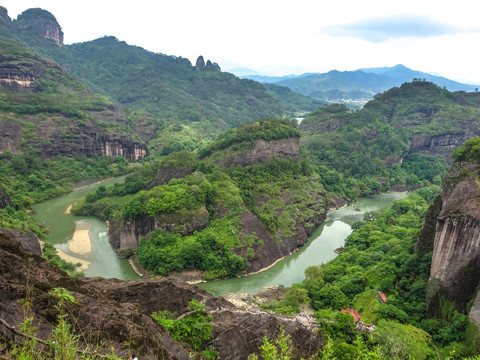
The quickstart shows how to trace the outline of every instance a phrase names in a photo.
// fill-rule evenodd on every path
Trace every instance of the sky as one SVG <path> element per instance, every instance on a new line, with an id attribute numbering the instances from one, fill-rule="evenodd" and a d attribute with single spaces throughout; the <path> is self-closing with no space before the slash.
<path id="1" fill-rule="evenodd" d="M 66 44 L 89 41 L 108 35 L 157 53 L 186 57 L 194 64 L 199 55 L 219 64 L 224 71 L 244 67 L 263 75 L 276 76 L 309 72 L 345 71 L 368 67 L 381 67 L 402 64 L 412 69 L 442 76 L 465 83 L 480 84 L 480 22 L 478 18 L 480 7 L 478 0 L 395 0 L 287 0 L 139 0 L 133 1 L 115 0 L 0 0 L 12 19 L 28 8 L 38 7 L 49 11 L 54 15 L 62 28 Z"/>

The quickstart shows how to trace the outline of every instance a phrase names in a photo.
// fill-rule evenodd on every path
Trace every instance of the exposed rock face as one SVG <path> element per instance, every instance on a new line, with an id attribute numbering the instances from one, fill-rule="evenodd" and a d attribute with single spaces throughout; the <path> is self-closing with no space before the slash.
<path id="1" fill-rule="evenodd" d="M 88 348 L 100 354 L 110 353 L 112 346 L 117 356 L 126 357 L 133 349 L 141 358 L 174 359 L 190 359 L 188 349 L 172 340 L 163 327 L 151 318 L 151 312 L 169 310 L 178 316 L 188 312 L 188 302 L 195 299 L 206 305 L 206 311 L 213 315 L 213 345 L 218 349 L 220 359 L 246 359 L 249 353 L 257 352 L 263 336 L 275 338 L 282 328 L 291 336 L 296 359 L 320 351 L 323 341 L 313 328 L 297 323 L 295 319 L 266 313 L 256 314 L 237 308 L 224 299 L 212 297 L 204 291 L 192 286 L 165 279 L 129 281 L 125 282 L 114 279 L 91 278 L 81 279 L 70 278 L 63 272 L 36 255 L 26 253 L 17 243 L 4 236 L 0 235 L 0 336 L 2 343 L 7 344 L 11 341 L 22 342 L 23 337 L 18 331 L 20 323 L 24 321 L 24 311 L 18 300 L 25 298 L 28 288 L 32 295 L 32 313 L 37 331 L 35 335 L 43 345 L 56 323 L 58 312 L 54 305 L 59 301 L 49 293 L 52 289 L 61 287 L 67 289 L 79 303 L 65 303 L 67 319 L 75 333 L 79 334 L 80 349 Z M 1 347 L 0 357 L 4 356 L 5 347 Z"/>
<path id="2" fill-rule="evenodd" d="M 20 91 L 24 90 L 29 91 L 33 90 L 34 86 L 34 82 L 44 74 L 46 69 L 53 68 L 61 73 L 64 73 L 63 69 L 52 63 L 47 61 L 39 61 L 41 62 L 27 64 L 28 59 L 17 58 L 3 55 L 0 54 L 0 78 L 0 86 L 6 87 L 16 91 Z M 16 64 L 19 60 L 24 62 Z"/>
<path id="3" fill-rule="evenodd" d="M 199 70 L 203 69 L 205 66 L 205 62 L 203 56 L 199 56 L 197 59 L 196 64 L 196 69 Z"/>
<path id="4" fill-rule="evenodd" d="M 109 239 L 113 249 L 120 251 L 128 248 L 132 249 L 136 249 L 141 239 L 149 237 L 152 231 L 157 230 L 179 233 L 183 235 L 191 234 L 195 231 L 200 231 L 208 225 L 209 221 L 209 214 L 204 205 L 202 208 L 188 212 L 187 211 L 170 213 L 162 213 L 155 217 L 147 216 L 138 219 L 125 221 L 117 224 L 111 223 L 109 226 Z"/>
<path id="5" fill-rule="evenodd" d="M 165 166 L 160 168 L 157 172 L 155 176 L 154 182 L 150 186 L 150 188 L 167 183 L 171 180 L 175 178 L 181 178 L 186 176 L 192 174 L 192 171 L 190 167 L 186 167 L 182 168 L 178 167 Z"/>
<path id="6" fill-rule="evenodd" d="M 0 153 L 8 150 L 15 154 L 21 151 L 26 147 L 33 147 L 39 150 L 38 155 L 43 158 L 51 158 L 60 155 L 70 157 L 81 155 L 90 157 L 96 155 L 122 156 L 131 161 L 137 160 L 148 155 L 145 142 L 154 136 L 154 129 L 149 129 L 149 135 L 141 132 L 134 136 L 126 131 L 126 115 L 114 106 L 107 103 L 101 106 L 90 105 L 94 108 L 50 109 L 48 102 L 43 110 L 36 110 L 32 113 L 19 114 L 13 113 L 8 116 L 4 116 L 0 124 Z M 21 53 L 20 54 L 0 55 L 0 86 L 6 89 L 12 107 L 16 109 L 34 101 L 35 93 L 40 93 L 45 90 L 45 83 L 51 82 L 58 85 L 74 81 L 63 68 L 54 63 L 29 52 Z M 73 96 L 89 95 L 86 91 L 82 92 L 74 88 L 65 89 Z M 139 139 L 142 135 L 147 137 Z"/>
<path id="7" fill-rule="evenodd" d="M 480 135 L 480 131 L 476 131 L 469 129 L 467 124 L 467 128 L 464 132 L 435 135 L 416 135 L 411 141 L 409 151 L 411 153 L 420 152 L 434 155 L 437 154 L 444 154 L 447 156 L 457 147 L 463 144 L 468 139 Z M 448 157 L 447 160 L 452 161 Z"/>
<path id="8" fill-rule="evenodd" d="M 218 349 L 222 359 L 228 360 L 247 359 L 249 354 L 254 353 L 258 353 L 258 348 L 262 345 L 265 334 L 269 334 L 270 339 L 276 338 L 280 333 L 279 329 L 283 327 L 286 334 L 290 334 L 292 341 L 295 345 L 293 350 L 292 359 L 307 359 L 316 354 L 322 347 L 324 343 L 320 337 L 311 337 L 312 329 L 305 326 L 295 320 L 287 317 L 275 316 L 262 312 L 256 314 L 252 313 L 249 317 L 245 317 L 246 312 L 241 311 L 230 310 L 214 313 L 214 325 L 213 329 L 214 345 Z"/>
<path id="9" fill-rule="evenodd" d="M 58 46 L 63 46 L 63 41 L 64 35 L 56 19 L 50 12 L 37 8 L 33 9 L 29 9 L 20 14 L 17 19 L 13 23 L 14 29 L 23 37 L 39 36 L 44 38 L 53 40 Z"/>
<path id="10" fill-rule="evenodd" d="M 23 249 L 26 251 L 36 255 L 42 255 L 42 246 L 40 241 L 36 234 L 30 231 L 24 233 L 20 231 L 12 229 L 6 229 L 0 228 L 0 233 L 6 236 L 19 242 Z"/>
<path id="11" fill-rule="evenodd" d="M 279 231 L 276 232 L 277 241 L 273 236 L 252 213 L 245 211 L 240 217 L 242 224 L 241 232 L 240 236 L 250 235 L 254 235 L 261 240 L 261 245 L 257 244 L 252 247 L 255 253 L 254 259 L 249 259 L 246 252 L 248 247 L 234 249 L 235 253 L 247 259 L 249 264 L 249 272 L 256 272 L 272 265 L 278 260 L 295 252 L 308 241 L 309 237 L 318 226 L 325 220 L 327 213 L 327 204 L 324 193 L 310 193 L 311 198 L 310 202 L 302 204 L 313 211 L 313 215 L 305 220 L 295 215 L 299 215 L 298 205 L 291 200 L 290 194 L 283 193 L 281 196 L 284 200 L 286 206 L 291 205 L 298 206 L 294 213 L 288 215 L 295 221 L 295 228 L 292 236 L 286 237 Z M 257 198 L 257 204 L 262 200 Z"/>
<path id="12" fill-rule="evenodd" d="M 97 127 L 94 121 L 89 121 L 78 126 L 73 126 L 73 124 L 66 124 L 70 131 L 66 133 L 61 132 L 55 125 L 57 119 L 54 115 L 50 118 L 45 120 L 41 123 L 37 124 L 35 137 L 29 140 L 28 144 L 34 146 L 40 150 L 38 154 L 41 158 L 51 158 L 60 155 L 71 157 L 80 155 L 84 155 L 90 157 L 96 155 L 106 155 L 114 157 L 123 156 L 130 161 L 135 161 L 148 155 L 145 144 L 135 142 L 128 138 L 124 139 L 116 138 L 114 136 L 105 134 L 102 130 Z M 0 122 L 0 131 L 2 134 L 0 141 L 0 152 L 9 151 L 16 153 L 22 149 L 22 139 L 24 135 L 24 129 L 17 123 L 8 120 Z M 107 112 L 103 113 L 98 112 L 97 116 L 102 117 L 104 116 L 111 117 Z"/>
<path id="13" fill-rule="evenodd" d="M 5 189 L 0 184 L 0 209 L 2 209 L 8 206 L 13 207 L 13 203 L 11 199 L 5 191 Z"/>
<path id="14" fill-rule="evenodd" d="M 300 158 L 300 151 L 299 139 L 295 138 L 286 139 L 266 141 L 261 139 L 254 142 L 253 148 L 236 153 L 234 146 L 225 150 L 225 152 L 217 163 L 225 167 L 238 166 L 247 166 L 252 165 L 258 162 L 263 162 L 272 157 L 273 156 L 284 159 L 291 159 L 297 162 Z"/>
<path id="15" fill-rule="evenodd" d="M 476 296 L 476 290 L 480 280 L 480 204 L 478 200 L 480 196 L 480 188 L 477 171 L 480 169 L 480 165 L 475 163 L 465 163 L 455 162 L 445 180 L 440 195 L 429 210 L 427 217 L 417 244 L 417 249 L 423 252 L 431 251 L 433 238 L 433 251 L 430 277 L 427 290 L 427 310 L 431 315 L 441 316 L 440 303 L 445 299 L 455 304 L 456 310 L 465 311 L 467 303 Z M 480 324 L 480 317 L 474 318 L 478 311 L 469 313 L 473 320 Z M 433 224 L 435 224 L 435 231 L 433 234 Z"/>

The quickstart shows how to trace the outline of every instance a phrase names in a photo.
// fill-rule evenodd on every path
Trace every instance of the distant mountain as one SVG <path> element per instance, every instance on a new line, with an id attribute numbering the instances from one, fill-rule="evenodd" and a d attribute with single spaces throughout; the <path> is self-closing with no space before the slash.
<path id="1" fill-rule="evenodd" d="M 309 74 L 296 75 L 274 76 L 265 76 L 257 74 L 247 74 L 243 75 L 238 75 L 239 77 L 249 79 L 260 82 L 261 83 L 277 83 L 284 80 L 294 79 L 302 77 L 307 75 Z"/>
<path id="2" fill-rule="evenodd" d="M 274 84 L 262 84 L 282 106 L 286 114 L 293 117 L 304 117 L 308 113 L 315 110 L 319 107 L 328 104 L 328 103 L 322 100 L 316 99 L 293 91 L 287 87 L 282 86 Z"/>
<path id="3" fill-rule="evenodd" d="M 270 77 L 255 75 L 247 77 L 263 83 L 271 83 L 287 87 L 296 92 L 319 99 L 331 102 L 350 103 L 355 101 L 360 103 L 364 103 L 368 100 L 372 99 L 375 94 L 383 92 L 393 87 L 397 87 L 406 82 L 409 82 L 415 79 L 420 79 L 432 82 L 441 87 L 445 87 L 448 91 L 464 91 L 471 92 L 476 90 L 479 86 L 460 83 L 440 76 L 433 75 L 423 72 L 410 69 L 400 64 L 393 67 L 371 68 L 365 68 L 354 71 L 340 71 L 334 70 L 327 73 L 310 73 L 299 75 L 291 75 L 280 77 Z"/>
<path id="4" fill-rule="evenodd" d="M 241 78 L 251 76 L 258 75 L 258 72 L 252 69 L 240 67 L 236 68 L 230 69 L 228 69 L 225 71 L 231 73 Z"/>
<path id="5" fill-rule="evenodd" d="M 360 71 L 387 76 L 398 79 L 400 81 L 405 82 L 412 81 L 414 78 L 421 79 L 432 82 L 441 87 L 446 87 L 450 91 L 465 91 L 469 92 L 474 91 L 479 87 L 476 85 L 465 84 L 448 79 L 444 77 L 433 75 L 423 72 L 413 70 L 401 64 L 392 67 L 372 68 L 367 68 L 359 69 Z"/>

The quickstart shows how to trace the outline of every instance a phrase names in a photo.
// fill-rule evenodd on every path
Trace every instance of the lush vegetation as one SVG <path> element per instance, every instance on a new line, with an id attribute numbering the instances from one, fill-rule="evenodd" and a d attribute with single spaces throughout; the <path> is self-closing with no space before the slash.
<path id="1" fill-rule="evenodd" d="M 320 106 L 324 106 L 326 103 L 325 101 L 303 95 L 297 92 L 293 91 L 286 87 L 273 84 L 264 83 L 263 85 L 268 91 L 282 106 L 287 116 L 294 117 L 303 117 Z"/>
<path id="2" fill-rule="evenodd" d="M 212 315 L 207 314 L 205 310 L 205 305 L 200 304 L 197 300 L 193 300 L 189 302 L 188 313 L 180 319 L 175 319 L 174 314 L 167 311 L 160 311 L 152 314 L 153 318 L 163 325 L 175 341 L 188 344 L 195 353 L 200 354 L 206 359 L 217 359 L 217 353 L 211 344 L 212 322 Z"/>
<path id="3" fill-rule="evenodd" d="M 140 243 L 137 253 L 140 263 L 154 274 L 165 275 L 171 272 L 195 269 L 203 270 L 207 279 L 245 274 L 265 240 L 245 230 L 242 216 L 252 215 L 278 244 L 295 237 L 299 226 L 311 227 L 325 211 L 324 192 L 350 200 L 401 185 L 411 190 L 424 186 L 415 196 L 396 202 L 384 213 L 368 213 L 363 221 L 353 225 L 354 232 L 347 239 L 344 251 L 331 263 L 307 268 L 305 281 L 287 290 L 283 298 L 264 307 L 285 314 L 296 314 L 307 302 L 314 308 L 324 336 L 329 340 L 320 358 L 328 359 L 400 359 L 407 358 L 426 359 L 434 357 L 434 343 L 443 355 L 458 359 L 478 352 L 478 330 L 448 302 L 442 303 L 442 316 L 438 319 L 425 317 L 425 295 L 431 255 L 419 256 L 413 248 L 426 211 L 448 168 L 445 159 L 450 149 L 430 155 L 422 142 L 430 136 L 441 136 L 480 130 L 480 94 L 452 93 L 426 81 L 415 81 L 379 94 L 358 112 L 336 104 L 315 109 L 297 128 L 295 121 L 268 118 L 301 111 L 315 102 L 270 85 L 268 93 L 260 84 L 221 72 L 215 64 L 196 70 L 187 59 L 152 53 L 109 37 L 59 48 L 31 31 L 29 23 L 38 16 L 53 20 L 51 15 L 36 8 L 22 15 L 10 31 L 34 48 L 66 66 L 67 70 L 11 37 L 0 38 L 3 67 L 11 74 L 30 75 L 25 92 L 9 86 L 0 86 L 0 125 L 5 131 L 1 149 L 16 148 L 0 153 L 0 184 L 6 206 L 0 210 L 0 227 L 45 235 L 45 229 L 31 221 L 32 204 L 70 192 L 75 184 L 84 180 L 125 174 L 131 168 L 124 158 L 99 157 L 49 157 L 38 149 L 69 148 L 76 154 L 76 144 L 93 140 L 85 129 L 95 129 L 95 134 L 147 143 L 153 161 L 137 168 L 123 183 L 99 187 L 73 208 L 74 213 L 96 215 L 115 224 L 142 219 L 160 219 L 171 227 L 156 231 Z M 300 161 L 274 159 L 244 167 L 221 168 L 214 163 L 228 151 L 235 154 L 251 149 L 255 140 L 276 140 L 300 137 L 307 157 Z M 155 315 L 177 341 L 187 342 L 193 350 L 213 359 L 217 355 L 209 349 L 211 321 L 199 304 L 192 301 L 189 315 L 177 321 L 164 312 Z M 52 347 L 71 357 L 68 349 L 77 350 L 76 339 L 61 316 L 52 336 Z M 263 339 L 262 358 L 289 358 L 289 337 L 282 335 L 276 339 Z M 477 136 L 452 153 L 458 161 L 480 161 L 480 140 Z M 376 330 L 369 336 L 357 332 L 351 316 L 338 311 L 349 306 L 358 310 L 366 323 L 376 323 Z M 76 268 L 60 260 L 50 245 L 45 247 L 45 258 L 72 273 Z M 35 342 L 14 349 L 12 354 L 25 358 L 42 358 L 32 353 Z M 165 169 L 182 169 L 187 173 L 167 181 L 160 180 Z M 195 229 L 188 228 L 190 218 L 202 219 Z M 31 320 L 26 319 L 22 331 L 31 331 Z M 387 303 L 379 302 L 379 291 L 387 294 Z M 331 96 L 342 96 L 342 92 L 325 90 Z M 235 128 L 218 138 L 222 131 Z M 63 302 L 69 297 L 59 294 Z"/>
<path id="4" fill-rule="evenodd" d="M 218 151 L 239 143 L 249 143 L 255 140 L 261 139 L 269 141 L 270 140 L 277 140 L 289 138 L 299 138 L 300 134 L 296 127 L 296 120 L 281 120 L 272 118 L 268 118 L 249 124 L 243 125 L 224 134 L 216 141 L 199 150 L 199 154 L 201 158 L 211 155 L 213 152 Z"/>
<path id="5" fill-rule="evenodd" d="M 451 150 L 447 147 L 442 151 L 439 147 L 434 155 L 428 155 L 429 149 L 422 149 L 429 146 L 428 136 L 439 136 L 463 133 L 470 122 L 477 131 L 476 119 L 480 118 L 480 110 L 478 102 L 480 95 L 460 92 L 452 93 L 440 88 L 429 82 L 418 81 L 411 83 L 407 83 L 378 95 L 362 109 L 357 111 L 350 111 L 346 107 L 336 104 L 321 108 L 311 113 L 299 126 L 302 133 L 302 141 L 313 163 L 317 165 L 318 171 L 324 178 L 324 184 L 326 188 L 351 199 L 380 188 L 385 189 L 398 184 L 406 185 L 411 189 L 427 184 L 440 184 L 448 168 L 445 158 Z M 425 138 L 428 144 L 420 145 Z"/>
<path id="6" fill-rule="evenodd" d="M 78 203 L 71 208 L 74 213 L 95 215 L 114 223 L 127 220 L 162 217 L 164 223 L 174 224 L 174 233 L 159 231 L 154 231 L 149 238 L 140 243 L 137 253 L 141 264 L 155 274 L 164 275 L 170 272 L 194 269 L 205 270 L 205 278 L 232 276 L 248 270 L 248 262 L 255 258 L 255 249 L 263 246 L 263 241 L 254 234 L 243 234 L 243 225 L 240 216 L 249 210 L 278 241 L 294 236 L 297 225 L 295 218 L 301 223 L 307 222 L 317 214 L 325 211 L 322 194 L 323 190 L 318 177 L 313 175 L 307 161 L 299 162 L 276 159 L 250 167 L 223 169 L 191 159 L 187 161 L 196 171 L 192 174 L 146 190 L 139 190 L 150 185 L 154 177 L 153 173 L 173 164 L 184 164 L 186 154 L 178 153 L 169 155 L 162 163 L 145 166 L 127 176 L 124 184 L 117 184 L 107 187 L 99 186 L 95 192 L 87 194 L 84 202 Z M 188 219 L 193 216 L 203 217 L 205 222 L 201 228 L 189 235 L 181 235 L 188 231 Z M 286 204 L 281 194 L 287 194 L 290 204 Z M 318 195 L 312 199 L 312 192 Z"/>
<path id="7" fill-rule="evenodd" d="M 0 158 L 0 188 L 4 188 L 6 196 L 11 199 L 11 203 L 4 208 L 0 210 L 0 227 L 8 229 L 16 229 L 24 232 L 31 230 L 41 237 L 45 235 L 44 230 L 32 220 L 29 213 L 35 203 L 66 194 L 72 191 L 75 184 L 87 180 L 97 179 L 121 175 L 130 170 L 128 163 L 122 158 L 100 157 L 96 156 L 92 158 L 80 157 L 75 158 L 59 157 L 55 160 L 42 160 L 34 154 L 13 155 L 5 151 Z"/>
<path id="8" fill-rule="evenodd" d="M 155 274 L 162 275 L 177 271 L 198 269 L 205 271 L 205 279 L 233 276 L 246 271 L 264 242 L 255 232 L 244 228 L 243 218 L 249 213 L 255 216 L 262 231 L 268 230 L 277 243 L 294 238 L 300 225 L 310 229 L 326 211 L 323 187 L 306 159 L 297 162 L 292 160 L 272 158 L 262 163 L 241 167 L 221 168 L 212 163 L 211 159 L 201 160 L 190 152 L 182 151 L 169 154 L 160 160 L 145 164 L 126 177 L 124 184 L 116 184 L 108 187 L 100 186 L 95 191 L 86 195 L 85 200 L 72 206 L 72 213 L 98 216 L 116 226 L 126 221 L 149 221 L 158 218 L 164 226 L 163 231 L 155 231 L 146 239 L 140 242 L 137 252 L 141 264 Z M 212 147 L 208 147 L 209 153 L 233 145 L 249 143 L 253 139 L 267 140 L 299 137 L 298 130 L 287 120 L 266 119 L 230 131 Z M 172 178 L 167 174 L 177 174 Z"/>
<path id="9" fill-rule="evenodd" d="M 480 162 L 480 137 L 476 136 L 465 141 L 464 145 L 457 148 L 455 150 L 452 154 L 453 158 L 458 161 L 469 161 Z"/>
<path id="10" fill-rule="evenodd" d="M 436 357 L 433 343 L 437 346 L 442 354 L 453 359 L 458 359 L 477 353 L 478 332 L 468 325 L 467 317 L 447 304 L 443 307 L 441 319 L 427 318 L 426 313 L 426 284 L 429 276 L 431 253 L 421 257 L 414 249 L 418 233 L 422 225 L 425 213 L 435 194 L 435 189 L 422 189 L 418 194 L 402 200 L 394 201 L 391 207 L 382 213 L 365 213 L 364 220 L 353 225 L 354 232 L 347 238 L 343 252 L 329 263 L 307 268 L 304 281 L 291 287 L 282 300 L 273 302 L 265 308 L 290 315 L 298 313 L 301 304 L 309 302 L 316 311 L 315 316 L 320 323 L 322 332 L 332 343 L 323 350 L 330 353 L 325 359 L 361 359 L 359 347 L 364 346 L 377 355 L 371 358 L 400 359 L 411 357 L 417 359 L 428 359 Z M 361 320 L 366 324 L 376 324 L 371 337 L 357 331 L 351 315 L 338 312 L 343 308 L 352 308 L 361 313 Z M 387 295 L 387 303 L 380 302 L 379 291 Z"/>

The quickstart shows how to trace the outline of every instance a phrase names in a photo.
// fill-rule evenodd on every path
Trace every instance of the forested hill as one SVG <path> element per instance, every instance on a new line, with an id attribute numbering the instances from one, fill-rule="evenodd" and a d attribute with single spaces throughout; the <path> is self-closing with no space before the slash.
<path id="1" fill-rule="evenodd" d="M 126 116 L 105 96 L 91 93 L 80 81 L 68 73 L 59 65 L 40 56 L 19 43 L 0 37 L 0 57 L 2 65 L 0 69 L 0 131 L 2 135 L 0 142 L 0 152 L 9 151 L 9 155 L 27 151 L 37 153 L 42 158 L 52 158 L 59 155 L 71 157 L 84 155 L 89 156 L 100 155 L 123 156 L 129 160 L 137 160 L 147 154 L 145 139 L 137 135 L 127 123 Z M 9 157 L 5 152 L 4 157 Z"/>
<path id="2" fill-rule="evenodd" d="M 358 192 L 363 192 L 362 188 L 379 189 L 398 184 L 406 184 L 412 188 L 421 184 L 424 180 L 440 185 L 442 178 L 446 173 L 450 153 L 467 139 L 480 134 L 480 93 L 450 92 L 426 81 L 410 82 L 377 95 L 359 111 L 350 111 L 342 105 L 333 105 L 319 109 L 303 120 L 299 127 L 302 133 L 301 140 L 311 157 L 319 165 L 323 165 L 330 169 L 334 169 L 339 173 L 323 170 L 324 186 L 340 193 L 341 176 L 355 178 L 359 183 L 351 183 L 347 188 L 357 187 Z"/>
<path id="3" fill-rule="evenodd" d="M 251 75 L 253 76 L 242 76 L 263 83 L 270 83 L 286 87 L 296 92 L 319 99 L 334 102 L 344 102 L 352 106 L 362 104 L 371 99 L 376 94 L 387 90 L 393 87 L 398 86 L 405 82 L 409 82 L 415 79 L 424 79 L 450 91 L 474 91 L 479 86 L 460 83 L 440 76 L 436 76 L 426 73 L 410 69 L 403 65 L 399 64 L 393 67 L 375 68 L 366 68 L 353 71 L 343 71 L 333 70 L 326 73 L 308 73 L 296 76 L 270 77 Z"/>
<path id="4" fill-rule="evenodd" d="M 268 116 L 282 117 L 285 111 L 278 101 L 259 83 L 251 80 L 240 79 L 230 73 L 222 72 L 217 64 L 200 56 L 194 66 L 185 58 L 150 52 L 142 48 L 130 45 L 111 36 L 101 38 L 92 41 L 70 45 L 63 45 L 63 33 L 53 14 L 41 9 L 28 9 L 12 21 L 5 8 L 1 8 L 0 25 L 0 34 L 28 45 L 35 51 L 55 61 L 71 74 L 79 78 L 90 90 L 108 97 L 136 123 L 147 123 L 153 126 L 151 132 L 157 135 L 155 140 L 150 145 L 152 151 L 162 155 L 183 149 L 192 150 L 202 144 L 202 140 L 210 140 L 228 129 Z"/>

